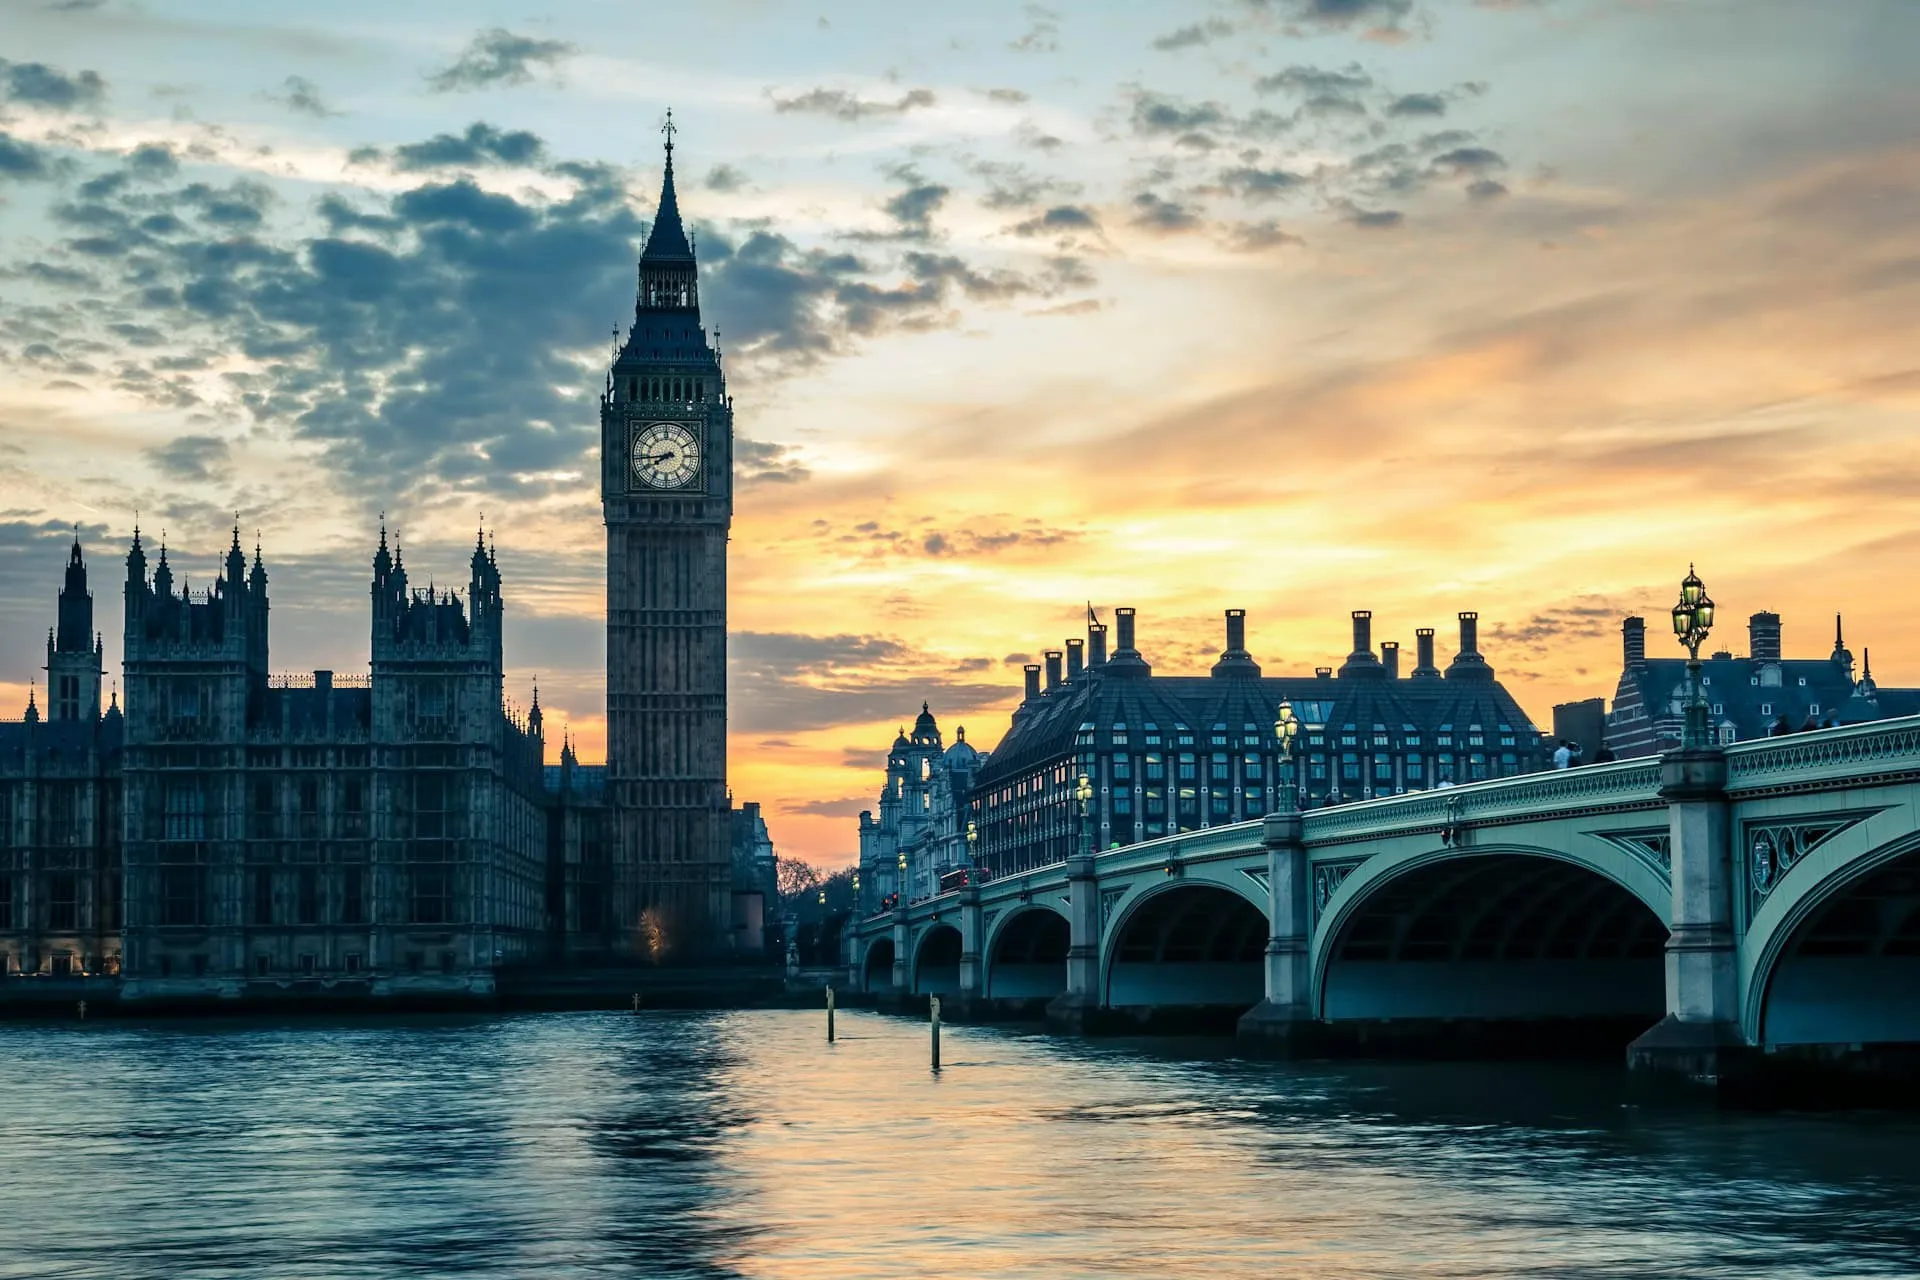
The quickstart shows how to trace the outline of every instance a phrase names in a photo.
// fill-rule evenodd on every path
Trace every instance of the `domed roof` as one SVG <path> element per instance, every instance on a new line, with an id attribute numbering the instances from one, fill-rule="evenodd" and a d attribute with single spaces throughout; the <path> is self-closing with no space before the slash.
<path id="1" fill-rule="evenodd" d="M 966 769 L 977 767 L 981 754 L 966 741 L 963 725 L 956 730 L 956 740 L 945 752 L 943 758 L 951 770 Z"/>
<path id="2" fill-rule="evenodd" d="M 905 729 L 901 728 L 891 748 L 895 752 L 903 752 L 911 749 L 912 744 L 906 736 Z"/>
<path id="3" fill-rule="evenodd" d="M 913 731 L 913 741 L 924 743 L 937 741 L 939 734 L 937 722 L 930 712 L 929 704 L 923 701 L 922 711 L 916 719 Z"/>

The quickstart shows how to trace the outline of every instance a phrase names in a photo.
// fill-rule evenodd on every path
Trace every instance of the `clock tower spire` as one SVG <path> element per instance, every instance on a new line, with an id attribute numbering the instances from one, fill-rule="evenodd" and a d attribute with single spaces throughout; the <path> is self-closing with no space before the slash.
<path id="1" fill-rule="evenodd" d="M 582 911 L 582 922 L 604 921 L 601 948 L 658 962 L 706 958 L 727 950 L 731 937 L 730 817 L 726 777 L 726 550 L 732 510 L 732 412 L 719 359 L 700 318 L 696 254 L 680 217 L 673 167 L 676 127 L 670 115 L 664 128 L 666 165 L 656 216 L 639 260 L 634 322 L 617 352 L 601 400 L 603 507 L 608 539 L 608 785 L 617 839 L 601 908 Z"/>

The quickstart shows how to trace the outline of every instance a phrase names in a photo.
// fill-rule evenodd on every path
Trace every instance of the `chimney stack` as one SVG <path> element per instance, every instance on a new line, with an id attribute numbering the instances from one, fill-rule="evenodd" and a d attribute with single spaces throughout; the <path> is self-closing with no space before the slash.
<path id="1" fill-rule="evenodd" d="M 1445 675 L 1450 679 L 1465 678 L 1473 680 L 1491 680 L 1494 672 L 1479 652 L 1477 646 L 1477 611 L 1462 611 L 1458 614 L 1459 634 L 1459 647 Z"/>
<path id="2" fill-rule="evenodd" d="M 1025 688 L 1024 701 L 1031 702 L 1037 700 L 1041 695 L 1041 667 L 1036 664 L 1026 664 L 1024 668 Z"/>
<path id="3" fill-rule="evenodd" d="M 1381 660 L 1389 679 L 1399 679 L 1399 651 L 1400 647 L 1398 642 L 1388 641 L 1381 643 Z"/>
<path id="4" fill-rule="evenodd" d="M 1636 669 L 1643 667 L 1646 661 L 1645 634 L 1645 619 L 1639 616 L 1630 616 L 1623 619 L 1622 624 L 1623 663 L 1627 669 Z"/>
<path id="5" fill-rule="evenodd" d="M 1225 648 L 1210 673 L 1215 677 L 1258 677 L 1261 669 L 1253 660 L 1245 645 L 1245 609 L 1227 609 L 1225 613 Z"/>
<path id="6" fill-rule="evenodd" d="M 1354 610 L 1352 614 L 1353 650 L 1339 669 L 1340 678 L 1356 676 L 1376 678 L 1384 675 L 1384 668 L 1373 652 L 1371 642 L 1371 612 L 1367 610 Z"/>
<path id="7" fill-rule="evenodd" d="M 1107 635 L 1108 629 L 1106 624 L 1097 622 L 1089 624 L 1088 662 L 1091 667 L 1103 666 L 1107 659 Z"/>
<path id="8" fill-rule="evenodd" d="M 1047 650 L 1043 652 L 1046 674 L 1046 690 L 1050 693 L 1058 688 L 1062 680 L 1062 650 Z"/>
<path id="9" fill-rule="evenodd" d="M 1151 674 L 1151 667 L 1142 657 L 1136 646 L 1135 608 L 1130 607 L 1118 607 L 1115 612 L 1117 630 L 1115 650 L 1104 666 L 1112 674 L 1126 676 L 1145 676 Z"/>
<path id="10" fill-rule="evenodd" d="M 1782 627 L 1780 615 L 1772 612 L 1759 612 L 1752 615 L 1749 622 L 1750 644 L 1750 656 L 1755 663 L 1779 663 L 1782 658 Z"/>
<path id="11" fill-rule="evenodd" d="M 1077 638 L 1070 638 L 1065 641 L 1067 658 L 1066 675 L 1067 680 L 1071 681 L 1081 676 L 1084 668 L 1084 660 L 1085 640 Z"/>
<path id="12" fill-rule="evenodd" d="M 1435 660 L 1435 629 L 1430 627 L 1416 629 L 1416 665 L 1412 673 L 1413 678 L 1434 678 L 1440 675 Z"/>

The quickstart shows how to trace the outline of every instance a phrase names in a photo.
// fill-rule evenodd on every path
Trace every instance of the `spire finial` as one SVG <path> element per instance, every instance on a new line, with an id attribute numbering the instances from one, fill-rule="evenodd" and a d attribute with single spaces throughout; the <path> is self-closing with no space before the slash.
<path id="1" fill-rule="evenodd" d="M 672 163 L 672 153 L 674 148 L 673 135 L 679 131 L 673 120 L 672 110 L 669 106 L 666 112 L 666 118 L 661 131 L 665 138 L 666 165 L 670 170 Z"/>

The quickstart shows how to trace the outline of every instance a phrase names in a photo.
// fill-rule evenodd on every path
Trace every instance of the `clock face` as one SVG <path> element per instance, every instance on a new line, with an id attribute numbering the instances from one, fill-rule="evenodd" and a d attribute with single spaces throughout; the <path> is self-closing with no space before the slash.
<path id="1" fill-rule="evenodd" d="M 634 478 L 652 488 L 669 489 L 688 487 L 696 482 L 700 469 L 700 447 L 696 436 L 683 425 L 669 422 L 657 422 L 641 427 L 633 439 L 631 464 Z"/>

